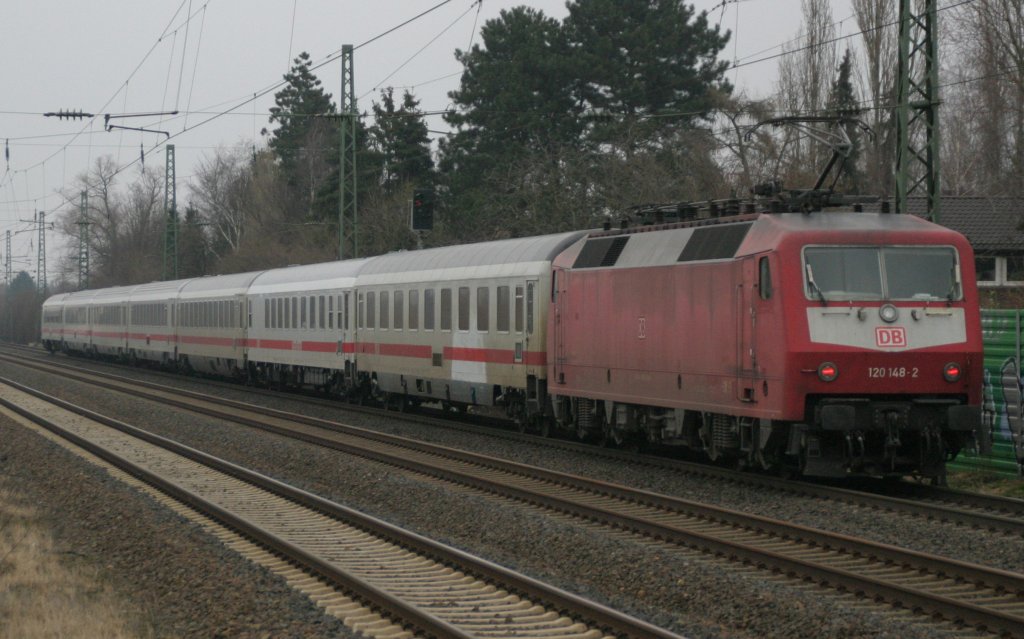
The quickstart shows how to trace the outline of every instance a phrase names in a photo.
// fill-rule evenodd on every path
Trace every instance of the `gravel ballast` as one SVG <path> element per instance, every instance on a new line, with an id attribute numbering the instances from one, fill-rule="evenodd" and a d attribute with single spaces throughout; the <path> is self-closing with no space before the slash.
<path id="1" fill-rule="evenodd" d="M 337 619 L 328 616 L 279 578 L 229 550 L 203 529 L 162 506 L 147 495 L 116 480 L 110 474 L 7 417 L 0 415 L 0 486 L 35 508 L 49 525 L 59 552 L 64 556 L 100 565 L 102 574 L 134 611 L 139 636 L 172 637 L 307 637 L 352 636 Z"/>
<path id="2" fill-rule="evenodd" d="M 12 367 L 6 373 L 32 386 L 172 438 L 456 546 L 692 637 L 930 637 L 944 634 L 846 606 L 848 600 L 813 587 L 801 586 L 675 548 L 663 547 L 561 517 L 405 473 L 377 464 L 246 428 L 180 412 L 25 369 Z M 956 544 L 1008 546 L 1004 554 L 1021 556 L 1019 542 L 996 535 L 961 530 L 954 526 L 907 519 L 803 498 L 772 495 L 768 500 L 747 488 L 574 454 L 461 433 L 308 406 L 307 412 L 344 421 L 543 466 L 745 509 L 775 517 L 859 535 L 887 537 L 908 545 L 916 539 L 957 552 Z M 215 392 L 294 411 L 295 400 L 258 398 L 239 390 Z M 179 382 L 198 389 L 203 383 L 184 379 Z M 919 529 L 907 542 L 908 532 L 895 527 Z"/>

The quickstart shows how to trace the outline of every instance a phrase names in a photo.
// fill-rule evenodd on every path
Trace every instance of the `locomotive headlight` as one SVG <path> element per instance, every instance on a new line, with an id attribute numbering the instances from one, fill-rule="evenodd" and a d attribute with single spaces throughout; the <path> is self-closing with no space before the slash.
<path id="1" fill-rule="evenodd" d="M 897 308 L 891 304 L 886 304 L 880 307 L 879 312 L 880 318 L 887 323 L 893 323 L 898 319 L 899 315 Z"/>
<path id="2" fill-rule="evenodd" d="M 822 381 L 829 382 L 834 381 L 838 375 L 838 369 L 836 365 L 830 362 L 823 362 L 818 368 L 817 372 L 819 377 Z"/>
<path id="3" fill-rule="evenodd" d="M 954 382 L 960 379 L 962 372 L 962 370 L 959 364 L 951 362 L 945 365 L 943 373 L 945 379 L 949 382 Z"/>

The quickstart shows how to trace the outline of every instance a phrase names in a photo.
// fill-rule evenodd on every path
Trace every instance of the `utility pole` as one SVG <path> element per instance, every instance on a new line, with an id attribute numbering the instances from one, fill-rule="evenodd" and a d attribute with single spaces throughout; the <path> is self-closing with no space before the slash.
<path id="1" fill-rule="evenodd" d="M 90 223 L 88 219 L 87 208 L 87 192 L 82 190 L 80 204 L 80 218 L 77 223 L 79 227 L 78 275 L 79 280 L 78 285 L 79 291 L 88 288 L 89 282 L 89 250 L 88 227 Z"/>
<path id="2" fill-rule="evenodd" d="M 40 211 L 37 218 L 38 230 L 38 245 L 37 268 L 37 290 L 45 299 L 47 290 L 46 277 L 45 227 L 45 213 Z"/>
<path id="3" fill-rule="evenodd" d="M 922 192 L 927 198 L 926 216 L 937 223 L 940 219 L 939 141 L 938 123 L 939 91 L 938 76 L 939 70 L 937 0 L 900 0 L 898 87 L 896 114 L 897 132 L 896 213 L 908 213 L 907 198 L 915 192 Z M 914 14 L 914 4 L 923 9 Z"/>
<path id="4" fill-rule="evenodd" d="M 166 221 L 164 239 L 163 280 L 178 279 L 178 258 L 177 243 L 178 225 L 176 205 L 175 152 L 174 144 L 167 144 L 166 149 L 165 174 L 165 197 L 164 206 Z"/>
<path id="5" fill-rule="evenodd" d="M 339 193 L 339 260 L 348 257 L 358 257 L 357 231 L 356 125 L 358 116 L 355 99 L 353 67 L 353 45 L 342 45 L 341 70 L 340 124 Z"/>
<path id="6" fill-rule="evenodd" d="M 12 279 L 11 243 L 11 231 L 7 229 L 6 234 L 5 261 L 5 283 L 8 288 L 10 286 Z"/>

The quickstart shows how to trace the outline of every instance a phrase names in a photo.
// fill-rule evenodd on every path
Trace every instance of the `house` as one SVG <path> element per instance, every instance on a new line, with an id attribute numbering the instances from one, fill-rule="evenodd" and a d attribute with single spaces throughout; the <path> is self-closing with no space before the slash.
<path id="1" fill-rule="evenodd" d="M 974 249 L 976 274 L 979 288 L 1024 288 L 1024 200 L 1016 198 L 1006 198 L 963 196 L 942 196 L 939 223 L 966 236 Z M 925 214 L 925 198 L 910 198 L 908 202 L 908 212 L 917 215 Z"/>

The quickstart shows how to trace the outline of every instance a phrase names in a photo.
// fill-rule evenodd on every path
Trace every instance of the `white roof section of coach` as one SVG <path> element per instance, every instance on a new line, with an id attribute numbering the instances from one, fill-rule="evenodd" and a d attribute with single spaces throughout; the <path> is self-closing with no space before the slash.
<path id="1" fill-rule="evenodd" d="M 189 280 L 182 288 L 178 297 L 182 300 L 206 299 L 217 297 L 221 297 L 247 293 L 249 286 L 264 270 L 234 274 L 203 277 Z"/>
<path id="2" fill-rule="evenodd" d="M 45 309 L 55 307 L 62 307 L 66 298 L 68 297 L 69 293 L 60 293 L 52 296 L 45 300 L 41 308 Z"/>
<path id="3" fill-rule="evenodd" d="M 356 284 L 363 286 L 403 282 L 433 281 L 447 279 L 473 279 L 493 277 L 546 276 L 551 260 L 588 231 L 576 231 L 561 234 L 512 239 L 387 254 L 372 259 L 359 274 Z"/>
<path id="4" fill-rule="evenodd" d="M 127 302 L 130 297 L 131 293 L 136 287 L 134 284 L 127 286 L 121 286 L 102 289 L 93 291 L 91 303 L 96 304 L 107 304 Z"/>
<path id="5" fill-rule="evenodd" d="M 132 292 L 130 298 L 131 303 L 138 303 L 155 301 L 172 300 L 177 299 L 179 292 L 192 279 L 183 279 L 179 280 L 153 282 L 136 286 Z"/>
<path id="6" fill-rule="evenodd" d="M 352 287 L 361 269 L 374 258 L 364 258 L 307 265 L 284 267 L 263 272 L 253 281 L 249 289 L 250 295 L 267 295 L 297 291 L 308 291 L 331 290 Z"/>

